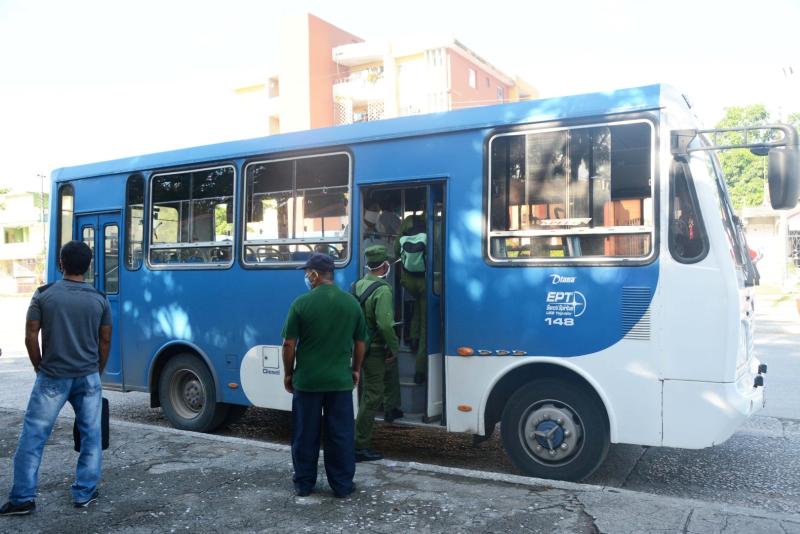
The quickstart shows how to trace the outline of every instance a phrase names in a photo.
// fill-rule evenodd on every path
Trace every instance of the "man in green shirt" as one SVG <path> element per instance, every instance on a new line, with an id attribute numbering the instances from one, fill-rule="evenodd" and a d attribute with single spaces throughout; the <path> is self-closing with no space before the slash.
<path id="1" fill-rule="evenodd" d="M 383 456 L 371 448 L 375 412 L 383 399 L 387 419 L 392 420 L 404 416 L 399 407 L 399 373 L 396 359 L 399 348 L 399 342 L 394 330 L 394 308 L 391 286 L 385 279 L 391 270 L 385 246 L 375 245 L 366 249 L 365 254 L 369 272 L 355 284 L 355 296 L 361 300 L 367 326 L 369 343 L 363 369 L 363 383 L 355 429 L 355 456 L 357 462 L 379 460 Z M 385 389 L 390 395 L 384 400 Z"/>
<path id="2" fill-rule="evenodd" d="M 305 270 L 305 282 L 310 291 L 296 299 L 291 305 L 282 331 L 284 376 L 285 389 L 293 394 L 292 413 L 292 456 L 294 468 L 293 482 L 297 496 L 308 496 L 316 485 L 321 426 L 324 431 L 324 462 L 328 482 L 336 497 L 346 497 L 354 491 L 355 458 L 352 391 L 358 384 L 364 356 L 365 324 L 361 309 L 352 296 L 338 288 L 333 281 L 334 262 L 330 256 L 315 252 L 301 268 Z"/>

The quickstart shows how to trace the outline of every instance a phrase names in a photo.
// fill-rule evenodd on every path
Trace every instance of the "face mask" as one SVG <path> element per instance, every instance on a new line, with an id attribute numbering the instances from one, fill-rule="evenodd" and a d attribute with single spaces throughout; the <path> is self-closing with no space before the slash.
<path id="1" fill-rule="evenodd" d="M 379 217 L 379 213 L 380 212 L 367 210 L 364 215 L 364 220 L 369 223 L 375 225 L 378 223 Z"/>
<path id="2" fill-rule="evenodd" d="M 306 276 L 304 274 L 304 281 L 306 286 L 309 291 L 313 289 L 313 285 L 312 282 L 309 277 L 313 272 Z"/>
<path id="3" fill-rule="evenodd" d="M 379 276 L 384 279 L 388 278 L 388 277 L 391 272 L 391 264 L 387 262 L 384 262 L 387 267 L 387 271 L 383 275 Z"/>

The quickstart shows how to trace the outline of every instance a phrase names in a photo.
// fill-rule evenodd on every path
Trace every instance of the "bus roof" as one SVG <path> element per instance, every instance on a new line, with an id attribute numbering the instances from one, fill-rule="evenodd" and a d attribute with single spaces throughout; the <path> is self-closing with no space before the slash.
<path id="1" fill-rule="evenodd" d="M 189 165 L 205 162 L 233 159 L 257 155 L 310 149 L 329 146 L 338 146 L 387 139 L 508 125 L 656 109 L 682 96 L 669 85 L 656 84 L 604 92 L 599 92 L 472 108 L 316 129 L 237 141 L 226 142 L 56 169 L 52 174 L 53 181 L 57 182 L 81 178 Z"/>

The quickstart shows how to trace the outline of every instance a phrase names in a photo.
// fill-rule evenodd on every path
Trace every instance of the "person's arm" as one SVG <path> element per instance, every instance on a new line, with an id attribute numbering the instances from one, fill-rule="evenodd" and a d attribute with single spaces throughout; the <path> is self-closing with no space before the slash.
<path id="1" fill-rule="evenodd" d="M 41 322 L 37 320 L 26 320 L 25 335 L 25 344 L 29 358 L 36 373 L 38 373 L 42 357 L 39 342 L 39 332 L 41 328 Z"/>
<path id="2" fill-rule="evenodd" d="M 365 354 L 365 344 L 363 340 L 356 340 L 354 343 L 354 347 L 352 365 L 352 375 L 354 388 L 357 387 L 360 381 L 360 374 Z"/>
<path id="3" fill-rule="evenodd" d="M 288 393 L 293 394 L 294 391 L 292 381 L 295 359 L 296 339 L 284 339 L 282 347 L 282 357 L 284 369 L 284 387 Z"/>
<path id="4" fill-rule="evenodd" d="M 112 329 L 112 325 L 101 325 L 99 329 L 98 350 L 99 348 L 99 373 L 102 374 L 106 366 L 109 356 L 111 343 Z"/>

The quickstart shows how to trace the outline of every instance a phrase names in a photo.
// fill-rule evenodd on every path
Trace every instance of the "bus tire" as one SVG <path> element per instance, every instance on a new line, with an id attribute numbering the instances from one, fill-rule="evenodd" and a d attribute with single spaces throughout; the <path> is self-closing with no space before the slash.
<path id="1" fill-rule="evenodd" d="M 216 402 L 216 393 L 213 378 L 206 365 L 198 358 L 192 354 L 184 353 L 172 357 L 166 364 L 159 378 L 159 395 L 163 413 L 174 427 L 185 430 L 204 432 L 213 431 L 221 425 L 228 413 L 229 405 Z"/>
<path id="2" fill-rule="evenodd" d="M 605 459 L 609 446 L 609 431 L 605 412 L 597 396 L 587 394 L 585 389 L 570 383 L 555 379 L 537 379 L 522 386 L 511 396 L 504 409 L 501 422 L 502 443 L 511 462 L 525 475 L 543 478 L 577 481 L 584 479 L 593 473 Z"/>

